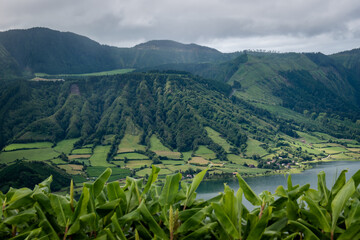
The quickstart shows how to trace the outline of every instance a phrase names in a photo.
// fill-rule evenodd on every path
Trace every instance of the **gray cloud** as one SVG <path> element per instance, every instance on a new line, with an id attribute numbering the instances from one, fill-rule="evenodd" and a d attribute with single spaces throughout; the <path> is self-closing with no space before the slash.
<path id="1" fill-rule="evenodd" d="M 168 0 L 133 0 L 129 1 L 121 0 L 79 0 L 75 1 L 69 0 L 56 1 L 42 0 L 0 0 L 0 30 L 5 30 L 13 28 L 27 28 L 37 26 L 42 26 L 64 31 L 70 31 L 87 36 L 101 43 L 128 47 L 144 41 L 156 39 L 170 39 L 187 43 L 193 42 L 207 45 L 223 51 L 234 51 L 246 49 L 260 49 L 283 51 L 320 51 L 328 53 L 359 47 L 360 31 L 360 2 L 355 0 L 336 1 L 332 0 L 221 0 L 184 0 L 180 1 Z"/>

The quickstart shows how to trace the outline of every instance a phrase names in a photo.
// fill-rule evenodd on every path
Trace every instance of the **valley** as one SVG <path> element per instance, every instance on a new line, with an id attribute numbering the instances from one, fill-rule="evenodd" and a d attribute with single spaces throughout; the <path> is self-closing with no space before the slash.
<path id="1" fill-rule="evenodd" d="M 248 51 L 226 53 L 194 44 L 183 44 L 166 40 L 152 41 L 129 48 L 119 48 L 102 45 L 83 36 L 41 28 L 0 32 L 1 72 L 5 78 L 1 79 L 0 94 L 0 159 L 1 169 L 5 170 L 12 165 L 39 161 L 72 178 L 77 184 L 94 179 L 108 167 L 112 169 L 111 180 L 124 181 L 125 177 L 148 178 L 153 164 L 160 168 L 159 178 L 163 180 L 167 175 L 179 172 L 189 179 L 202 170 L 210 168 L 204 179 L 230 179 L 237 172 L 244 176 L 258 176 L 302 172 L 312 162 L 360 160 L 360 93 L 358 88 L 360 81 L 357 67 L 358 51 L 354 50 L 332 55 L 317 53 L 280 53 Z M 42 41 L 54 41 L 52 45 L 39 46 Z M 30 49 L 37 49 L 36 54 L 29 56 Z M 35 40 L 30 43 L 25 42 L 30 36 Z"/>

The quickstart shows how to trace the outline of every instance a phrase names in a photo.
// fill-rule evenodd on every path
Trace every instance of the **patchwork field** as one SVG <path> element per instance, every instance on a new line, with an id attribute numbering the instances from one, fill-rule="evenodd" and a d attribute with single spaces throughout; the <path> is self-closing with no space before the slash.
<path id="1" fill-rule="evenodd" d="M 7 146 L 2 150 L 5 151 L 10 151 L 26 149 L 36 149 L 47 148 L 51 148 L 53 144 L 54 143 L 48 142 L 37 142 L 33 143 L 17 143 L 11 144 Z"/>
<path id="2" fill-rule="evenodd" d="M 260 146 L 262 143 L 256 140 L 249 138 L 247 142 L 246 154 L 249 156 L 255 155 L 259 155 L 262 156 L 268 154 L 268 152 Z"/>
<path id="3" fill-rule="evenodd" d="M 227 152 L 229 152 L 231 147 L 232 147 L 225 139 L 221 137 L 221 134 L 209 127 L 205 127 L 206 131 L 207 131 L 208 135 L 214 142 L 222 147 Z"/>
<path id="4" fill-rule="evenodd" d="M 89 181 L 98 176 L 108 167 L 112 168 L 113 174 L 110 180 L 114 181 L 123 179 L 127 176 L 142 177 L 150 174 L 154 158 L 161 161 L 155 165 L 161 168 L 158 178 L 163 179 L 166 175 L 181 171 L 185 175 L 204 169 L 211 165 L 209 171 L 210 175 L 215 173 L 220 174 L 224 173 L 228 176 L 234 172 L 238 172 L 244 175 L 258 175 L 271 172 L 271 169 L 262 169 L 256 168 L 261 161 L 266 162 L 270 160 L 283 159 L 279 156 L 286 156 L 290 159 L 300 159 L 304 156 L 314 160 L 322 159 L 327 160 L 360 160 L 360 144 L 355 141 L 337 139 L 322 133 L 313 134 L 298 132 L 301 138 L 294 138 L 279 133 L 279 139 L 276 144 L 263 145 L 269 150 L 267 151 L 261 146 L 262 142 L 249 138 L 247 144 L 246 152 L 237 155 L 228 152 L 232 146 L 223 139 L 219 133 L 207 126 L 206 130 L 210 138 L 226 150 L 228 161 L 222 161 L 216 158 L 216 153 L 207 147 L 200 145 L 196 151 L 182 152 L 172 151 L 162 143 L 156 135 L 152 135 L 149 142 L 150 148 L 146 155 L 135 151 L 146 151 L 146 146 L 139 144 L 140 136 L 137 131 L 128 131 L 121 140 L 118 146 L 117 154 L 107 160 L 112 145 L 97 145 L 94 149 L 92 143 L 74 149 L 74 144 L 80 139 L 66 139 L 55 144 L 50 142 L 38 142 L 22 144 L 11 144 L 5 147 L 0 153 L 0 164 L 13 164 L 16 160 L 35 161 L 42 161 L 57 166 L 73 176 L 75 183 Z M 114 135 L 109 135 L 101 141 L 109 143 L 114 142 Z M 299 167 L 295 165 L 289 170 L 293 172 L 300 171 Z M 259 155 L 260 159 L 254 160 L 254 155 Z"/>
<path id="5" fill-rule="evenodd" d="M 114 166 L 106 161 L 108 152 L 110 151 L 111 146 L 107 145 L 109 146 L 97 146 L 95 147 L 93 155 L 90 158 L 90 162 L 92 166 L 100 166 L 109 167 Z"/>
<path id="6" fill-rule="evenodd" d="M 140 160 L 144 159 L 145 160 L 149 158 L 145 155 L 138 153 L 123 153 L 121 154 L 117 154 L 114 158 L 114 159 L 119 160 L 124 160 L 126 158 L 130 160 Z"/>
<path id="7" fill-rule="evenodd" d="M 128 133 L 127 132 L 121 140 L 119 145 L 118 146 L 118 153 L 121 153 L 132 152 L 136 150 L 138 150 L 145 151 L 146 147 L 147 146 L 141 145 L 139 143 L 140 139 L 140 135 L 133 135 Z"/>
<path id="8" fill-rule="evenodd" d="M 211 150 L 205 146 L 199 146 L 198 150 L 195 153 L 196 156 L 202 157 L 208 160 L 216 159 L 216 154 Z"/>

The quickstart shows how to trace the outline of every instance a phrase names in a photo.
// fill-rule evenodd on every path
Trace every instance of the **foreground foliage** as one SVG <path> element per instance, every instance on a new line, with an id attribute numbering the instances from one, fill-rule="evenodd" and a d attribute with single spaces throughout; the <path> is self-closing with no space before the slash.
<path id="1" fill-rule="evenodd" d="M 121 187 L 118 181 L 106 183 L 111 174 L 111 169 L 106 169 L 96 181 L 84 184 L 79 201 L 74 200 L 74 188 L 71 182 L 70 194 L 65 196 L 50 193 L 51 176 L 31 190 L 27 188 L 11 189 L 5 194 L 0 193 L 0 202 L 2 206 L 0 213 L 0 239 L 149 239 L 313 239 L 360 239 L 360 193 L 357 187 L 360 182 L 360 170 L 347 181 L 345 177 L 346 170 L 342 171 L 332 188 L 327 189 L 324 172 L 318 173 L 318 190 L 310 189 L 310 184 L 293 186 L 289 175 L 287 190 L 282 186 L 278 187 L 275 194 L 265 191 L 257 196 L 238 173 L 239 189 L 236 193 L 225 184 L 224 192 L 214 198 L 206 201 L 196 199 L 196 190 L 208 170 L 201 171 L 193 180 L 191 184 L 181 180 L 181 173 L 167 176 L 164 186 L 159 186 L 155 183 L 160 169 L 154 166 L 146 184 L 140 179 L 127 178 L 125 186 Z M 255 207 L 250 212 L 243 204 L 243 195 Z"/>

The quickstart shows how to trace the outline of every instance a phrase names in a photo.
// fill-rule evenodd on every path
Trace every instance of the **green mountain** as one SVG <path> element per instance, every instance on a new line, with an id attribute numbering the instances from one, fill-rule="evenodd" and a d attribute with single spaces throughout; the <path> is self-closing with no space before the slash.
<path id="1" fill-rule="evenodd" d="M 119 68 L 115 63 L 109 47 L 103 46 L 98 43 L 87 38 L 70 32 L 61 32 L 43 28 L 34 28 L 25 30 L 11 30 L 4 32 L 0 32 L 0 42 L 23 69 L 27 69 L 33 72 L 42 72 L 51 74 L 62 73 L 77 73 L 103 71 Z"/>
<path id="2" fill-rule="evenodd" d="M 3 78 L 8 78 L 17 77 L 21 76 L 21 71 L 17 63 L 13 58 L 8 52 L 2 44 L 0 44 L 0 78 L 5 79 Z"/>
<path id="3" fill-rule="evenodd" d="M 172 41 L 165 40 L 159 41 L 152 41 L 138 45 L 132 48 L 119 48 L 102 45 L 86 37 L 68 32 L 62 32 L 44 28 L 33 28 L 25 30 L 11 30 L 4 32 L 0 32 L 0 42 L 17 62 L 21 68 L 30 71 L 50 74 L 79 73 L 99 72 L 121 68 L 133 68 L 155 66 L 167 63 L 185 63 L 225 61 L 231 59 L 234 54 L 224 54 L 214 49 L 204 47 L 194 44 L 183 44 Z"/>

